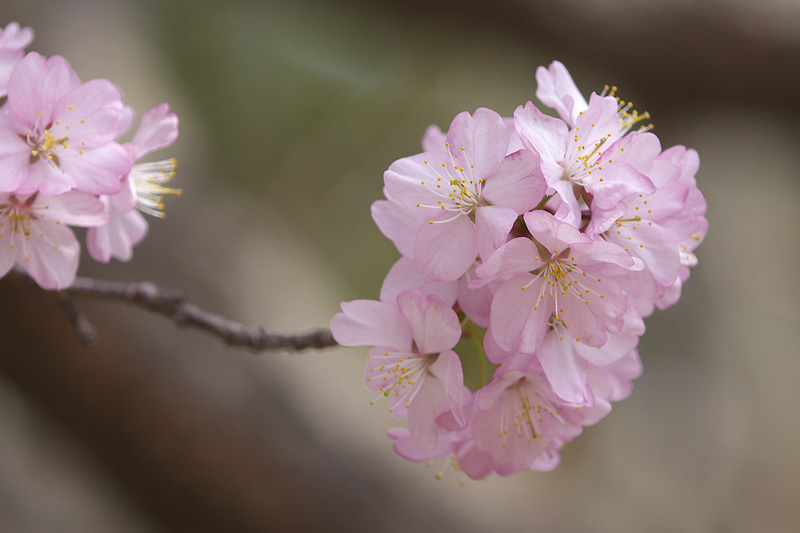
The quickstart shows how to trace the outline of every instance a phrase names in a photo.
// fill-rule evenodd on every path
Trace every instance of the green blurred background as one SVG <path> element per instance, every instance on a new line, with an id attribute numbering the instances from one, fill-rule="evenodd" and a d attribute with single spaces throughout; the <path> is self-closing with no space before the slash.
<path id="1" fill-rule="evenodd" d="M 128 264 L 95 265 L 85 257 L 79 273 L 105 279 L 146 280 L 183 290 L 199 305 L 281 333 L 325 327 L 343 299 L 374 298 L 397 253 L 370 220 L 369 205 L 382 196 L 382 173 L 393 160 L 418 152 L 421 135 L 431 122 L 446 129 L 454 114 L 484 106 L 506 115 L 535 95 L 535 67 L 560 58 L 585 93 L 611 83 L 641 111 L 649 111 L 664 147 L 682 143 L 700 152 L 699 184 L 709 203 L 710 232 L 679 304 L 650 318 L 640 349 L 645 369 L 631 396 L 565 450 L 558 470 L 458 485 L 460 475 L 442 463 L 429 468 L 395 457 L 384 431 L 395 424 L 383 406 L 370 407 L 362 381 L 363 349 L 332 349 L 298 355 L 246 353 L 133 308 L 106 302 L 81 302 L 101 339 L 93 351 L 82 348 L 54 296 L 15 278 L 0 283 L 0 531 L 795 531 L 800 529 L 800 414 L 793 394 L 800 378 L 800 284 L 793 276 L 800 266 L 800 183 L 797 166 L 800 77 L 800 5 L 789 0 L 764 2 L 633 0 L 375 2 L 247 1 L 0 0 L 1 25 L 13 20 L 36 29 L 32 50 L 65 56 L 84 80 L 105 76 L 119 85 L 139 114 L 167 99 L 181 118 L 181 139 L 161 154 L 177 156 L 183 198 L 168 198 L 166 220 L 151 220 L 151 233 Z"/>

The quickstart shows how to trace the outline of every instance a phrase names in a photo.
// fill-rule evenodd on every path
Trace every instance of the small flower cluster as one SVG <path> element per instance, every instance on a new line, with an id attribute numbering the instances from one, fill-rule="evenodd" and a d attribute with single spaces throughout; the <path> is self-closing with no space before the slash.
<path id="1" fill-rule="evenodd" d="M 362 300 L 342 303 L 342 311 L 331 319 L 332 332 L 339 345 L 369 345 L 365 376 L 367 388 L 387 398 L 393 416 L 407 419 L 407 429 L 390 430 L 396 452 L 416 462 L 448 456 L 470 477 L 478 480 L 494 472 L 503 476 L 526 470 L 550 470 L 558 464 L 561 447 L 610 412 L 610 403 L 627 397 L 642 368 L 636 348 L 644 329 L 643 317 L 675 303 L 696 259 L 693 253 L 706 234 L 705 201 L 696 184 L 697 152 L 679 145 L 663 151 L 650 126 L 641 123 L 650 117 L 616 96 L 616 87 L 592 94 L 587 103 L 561 62 L 537 69 L 537 98 L 558 112 L 560 119 L 543 114 L 531 101 L 517 108 L 512 119 L 485 108 L 457 115 L 446 133 L 432 125 L 422 139 L 423 153 L 395 161 L 384 174 L 385 197 L 372 205 L 373 220 L 403 255 L 386 276 L 378 301 Z M 453 350 L 461 338 L 473 338 L 482 375 L 473 391 L 465 386 L 461 359 Z"/>
<path id="2" fill-rule="evenodd" d="M 136 209 L 155 216 L 163 216 L 161 196 L 181 192 L 164 186 L 174 175 L 176 164 L 174 159 L 150 163 L 137 163 L 148 153 L 172 144 L 178 136 L 178 119 L 165 103 L 145 113 L 131 142 L 121 144 L 118 139 L 128 131 L 133 121 L 133 110 L 124 104 L 120 90 L 108 80 L 100 79 L 82 82 L 66 60 L 59 56 L 46 58 L 35 52 L 24 54 L 23 49 L 33 41 L 33 30 L 11 23 L 0 31 L 0 278 L 18 264 L 44 289 L 67 288 L 74 280 L 79 263 L 80 245 L 70 226 L 87 227 L 87 249 L 96 261 L 108 262 L 111 257 L 127 262 L 132 256 L 132 248 L 145 237 L 149 225 Z"/>

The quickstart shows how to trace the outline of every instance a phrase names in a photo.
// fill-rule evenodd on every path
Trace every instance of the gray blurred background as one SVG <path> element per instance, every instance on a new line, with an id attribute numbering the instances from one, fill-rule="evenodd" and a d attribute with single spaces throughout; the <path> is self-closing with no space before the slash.
<path id="1" fill-rule="evenodd" d="M 565 449 L 559 469 L 459 485 L 460 475 L 442 463 L 429 468 L 395 457 L 384 431 L 395 424 L 384 406 L 370 407 L 362 381 L 363 349 L 331 349 L 297 355 L 252 353 L 227 348 L 218 340 L 122 304 L 86 301 L 81 306 L 98 328 L 101 340 L 94 350 L 83 349 L 54 296 L 15 278 L 0 282 L 0 531 L 721 531 L 800 531 L 800 411 L 795 393 L 800 376 L 800 282 L 798 131 L 800 84 L 800 4 L 790 0 L 683 0 L 367 2 L 246 1 L 0 0 L 1 25 L 13 20 L 35 28 L 34 51 L 65 56 L 84 80 L 103 76 L 116 82 L 139 114 L 167 99 L 181 118 L 181 138 L 160 156 L 177 156 L 182 199 L 168 198 L 166 220 L 151 220 L 151 233 L 128 264 L 96 265 L 85 257 L 79 273 L 105 279 L 148 280 L 185 291 L 194 302 L 246 323 L 290 333 L 326 326 L 341 300 L 377 297 L 382 278 L 398 255 L 370 220 L 369 203 L 381 197 L 383 171 L 393 160 L 419 151 L 419 139 L 431 122 L 446 128 L 455 113 L 486 106 L 506 115 L 535 95 L 535 67 L 560 58 L 585 93 L 616 83 L 620 96 L 649 111 L 664 147 L 682 143 L 700 152 L 699 184 L 709 202 L 710 231 L 680 303 L 650 318 L 640 348 L 645 370 L 631 397 Z"/>

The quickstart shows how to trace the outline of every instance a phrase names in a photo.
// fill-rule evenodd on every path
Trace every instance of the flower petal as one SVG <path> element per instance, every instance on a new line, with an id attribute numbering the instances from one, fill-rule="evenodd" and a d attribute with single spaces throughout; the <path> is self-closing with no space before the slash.
<path id="1" fill-rule="evenodd" d="M 343 313 L 338 313 L 330 320 L 330 325 L 334 338 L 339 345 L 356 346 L 362 345 L 373 346 L 379 345 L 391 347 L 398 351 L 410 352 L 412 345 L 412 339 L 411 330 L 406 320 L 396 305 L 383 302 L 368 300 L 358 300 L 350 302 L 341 302 Z"/>
<path id="2" fill-rule="evenodd" d="M 461 327 L 457 316 L 450 306 L 445 303 L 437 296 L 426 296 L 419 291 L 411 290 L 400 294 L 397 299 L 397 304 L 403 316 L 408 323 L 419 354 L 433 354 L 453 348 L 459 340 L 461 335 Z"/>
<path id="3" fill-rule="evenodd" d="M 426 280 L 430 282 L 437 281 L 454 281 L 461 277 L 476 259 L 478 254 L 476 230 L 471 220 L 465 215 L 460 214 L 451 220 L 445 221 L 449 213 L 445 213 L 445 220 L 440 221 L 436 220 L 420 225 L 416 238 L 414 250 L 414 255 L 418 268 L 426 274 Z"/>
<path id="4" fill-rule="evenodd" d="M 78 265 L 80 248 L 79 244 L 71 229 L 64 225 L 58 225 L 53 222 L 37 221 L 31 223 L 30 238 L 18 235 L 14 242 L 18 264 L 43 288 L 59 290 L 68 287 L 74 280 Z"/>

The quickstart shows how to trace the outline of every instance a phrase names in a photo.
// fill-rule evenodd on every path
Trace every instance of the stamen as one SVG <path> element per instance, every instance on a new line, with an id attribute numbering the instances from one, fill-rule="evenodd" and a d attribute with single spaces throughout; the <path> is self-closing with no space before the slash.
<path id="1" fill-rule="evenodd" d="M 128 179 L 132 181 L 135 191 L 137 208 L 146 213 L 161 218 L 165 218 L 164 207 L 162 197 L 166 195 L 182 196 L 182 189 L 178 189 L 166 187 L 162 184 L 168 183 L 174 178 L 177 167 L 177 161 L 172 157 L 171 159 L 157 162 L 137 164 L 133 166 Z"/>

